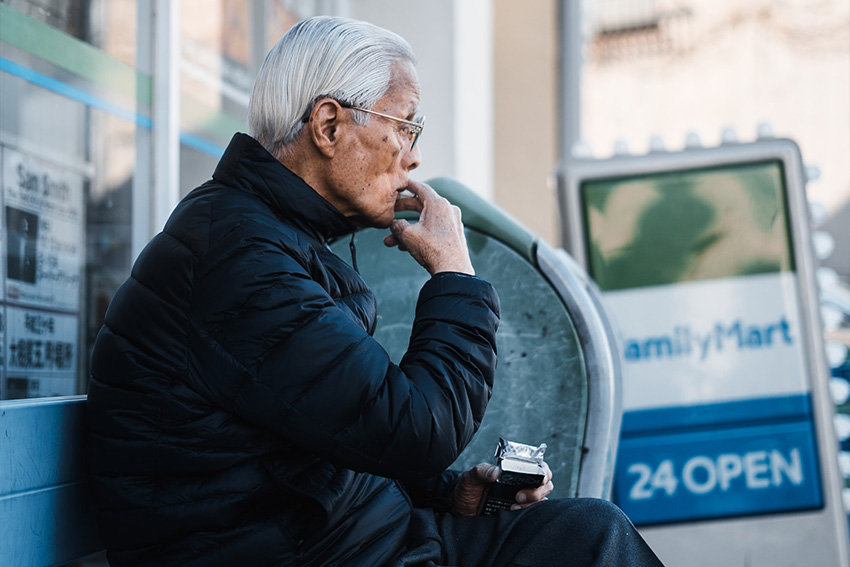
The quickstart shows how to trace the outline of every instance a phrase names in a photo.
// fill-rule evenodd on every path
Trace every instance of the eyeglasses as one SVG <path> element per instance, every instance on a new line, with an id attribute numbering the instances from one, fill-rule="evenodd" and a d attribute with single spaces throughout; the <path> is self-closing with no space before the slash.
<path id="1" fill-rule="evenodd" d="M 350 104 L 338 101 L 343 108 L 360 111 L 394 121 L 405 125 L 402 131 L 408 138 L 411 141 L 410 150 L 414 148 L 424 127 L 425 116 L 415 117 L 414 121 L 410 121 L 386 114 L 350 105 Z"/>

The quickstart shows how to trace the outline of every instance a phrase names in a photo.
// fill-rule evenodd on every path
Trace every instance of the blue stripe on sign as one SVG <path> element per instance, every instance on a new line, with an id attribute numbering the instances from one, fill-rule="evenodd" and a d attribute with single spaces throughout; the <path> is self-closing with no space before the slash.
<path id="1" fill-rule="evenodd" d="M 223 155 L 224 151 L 222 147 L 207 141 L 195 135 L 184 133 L 180 133 L 180 142 L 185 145 L 193 148 L 201 152 L 206 153 L 212 156 L 219 158 Z"/>
<path id="2" fill-rule="evenodd" d="M 108 113 L 136 124 L 148 130 L 152 129 L 152 118 L 113 103 L 73 86 L 23 66 L 4 58 L 0 57 L 0 70 L 21 78 L 31 83 L 88 106 Z M 181 133 L 180 138 L 181 143 L 207 154 L 219 158 L 223 153 L 225 148 L 207 141 L 193 134 Z"/>
<path id="3" fill-rule="evenodd" d="M 92 94 L 45 75 L 4 58 L 0 58 L 0 71 L 4 71 L 51 91 L 94 108 L 104 111 L 148 129 L 152 126 L 151 118 L 109 102 Z"/>
<path id="4" fill-rule="evenodd" d="M 642 437 L 667 433 L 672 430 L 680 431 L 715 430 L 719 428 L 739 427 L 758 424 L 783 423 L 799 421 L 811 421 L 813 414 L 810 394 L 802 394 L 718 403 L 656 409 L 626 411 L 623 416 L 621 438 Z"/>

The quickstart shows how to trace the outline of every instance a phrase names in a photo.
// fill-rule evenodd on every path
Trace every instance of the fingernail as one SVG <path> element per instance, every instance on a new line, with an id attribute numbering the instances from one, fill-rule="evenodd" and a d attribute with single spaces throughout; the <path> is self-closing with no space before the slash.
<path id="1" fill-rule="evenodd" d="M 527 498 L 526 494 L 523 493 L 519 493 L 516 498 L 517 502 L 521 503 L 525 503 L 527 500 Z"/>

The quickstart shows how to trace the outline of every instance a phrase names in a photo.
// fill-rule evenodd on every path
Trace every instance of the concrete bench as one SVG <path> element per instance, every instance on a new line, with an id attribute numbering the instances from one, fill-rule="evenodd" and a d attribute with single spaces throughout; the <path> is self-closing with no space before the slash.
<path id="1" fill-rule="evenodd" d="M 85 425 L 85 396 L 0 401 L 0 566 L 21 567 L 62 565 L 98 552 L 102 549 L 95 523 L 95 513 L 86 492 L 84 447 Z"/>

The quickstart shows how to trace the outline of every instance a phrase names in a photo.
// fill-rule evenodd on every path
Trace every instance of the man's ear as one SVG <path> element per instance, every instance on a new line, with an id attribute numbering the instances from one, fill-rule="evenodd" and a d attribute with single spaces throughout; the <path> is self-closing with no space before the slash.
<path id="1" fill-rule="evenodd" d="M 319 151 L 327 157 L 333 157 L 336 151 L 343 109 L 338 102 L 330 98 L 322 98 L 315 104 L 311 112 L 308 124 L 311 139 Z"/>

